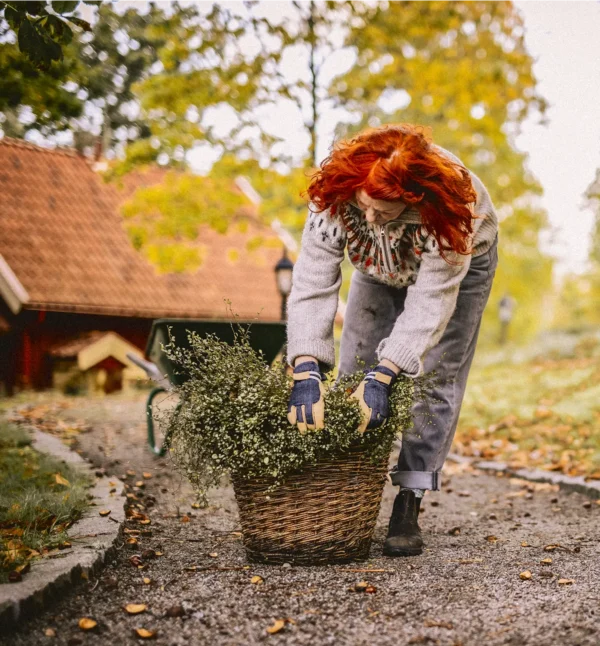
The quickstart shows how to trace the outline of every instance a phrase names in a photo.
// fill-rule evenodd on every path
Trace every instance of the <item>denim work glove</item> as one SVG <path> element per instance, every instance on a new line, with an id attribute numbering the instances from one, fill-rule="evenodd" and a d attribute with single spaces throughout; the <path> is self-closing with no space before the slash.
<path id="1" fill-rule="evenodd" d="M 381 365 L 377 365 L 372 371 L 368 372 L 364 379 L 351 396 L 357 399 L 363 414 L 363 418 L 358 430 L 360 434 L 369 429 L 377 428 L 382 425 L 389 415 L 389 395 L 393 384 L 398 376 L 390 369 Z"/>
<path id="2" fill-rule="evenodd" d="M 316 362 L 306 361 L 295 367 L 293 373 L 294 384 L 289 400 L 287 417 L 290 424 L 297 425 L 301 433 L 307 430 L 318 430 L 324 428 L 324 394 L 323 377 Z"/>

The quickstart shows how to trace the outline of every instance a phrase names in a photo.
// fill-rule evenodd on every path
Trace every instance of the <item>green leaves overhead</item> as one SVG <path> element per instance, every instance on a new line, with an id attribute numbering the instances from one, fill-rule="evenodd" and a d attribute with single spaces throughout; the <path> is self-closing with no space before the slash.
<path id="1" fill-rule="evenodd" d="M 92 30 L 89 23 L 81 18 L 71 15 L 78 7 L 80 1 L 60 2 L 19 2 L 15 0 L 0 2 L 0 17 L 4 17 L 9 25 L 17 35 L 19 48 L 22 53 L 26 55 L 34 66 L 40 70 L 49 70 L 52 64 L 63 59 L 63 47 L 71 42 L 73 35 L 71 25 L 86 31 Z M 86 4 L 99 4 L 94 1 Z"/>

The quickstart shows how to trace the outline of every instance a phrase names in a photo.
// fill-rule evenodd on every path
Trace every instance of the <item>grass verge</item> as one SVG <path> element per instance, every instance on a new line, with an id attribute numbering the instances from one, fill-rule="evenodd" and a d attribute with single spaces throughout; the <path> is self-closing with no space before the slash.
<path id="1" fill-rule="evenodd" d="M 500 364 L 473 368 L 469 382 L 453 449 L 460 454 L 507 462 L 511 468 L 533 467 L 596 479 L 600 477 L 600 368 L 599 347 L 582 344 L 571 358 L 540 358 L 518 365 Z"/>
<path id="2" fill-rule="evenodd" d="M 80 517 L 88 505 L 88 491 L 92 480 L 63 462 L 36 451 L 31 447 L 31 439 L 27 433 L 18 427 L 0 421 L 0 583 L 19 580 L 27 570 L 32 559 L 49 556 L 61 549 L 69 547 L 66 531 L 70 525 Z"/>

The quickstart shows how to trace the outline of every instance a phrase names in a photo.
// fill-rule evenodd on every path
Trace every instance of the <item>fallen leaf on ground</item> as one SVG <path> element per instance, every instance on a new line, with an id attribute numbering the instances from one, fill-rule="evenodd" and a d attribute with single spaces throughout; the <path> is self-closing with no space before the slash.
<path id="1" fill-rule="evenodd" d="M 156 553 L 154 549 L 148 548 L 149 549 L 144 549 L 141 554 L 143 559 L 152 559 L 156 558 Z"/>
<path id="2" fill-rule="evenodd" d="M 560 545 L 558 544 L 549 544 L 551 545 L 547 545 L 544 547 L 544 551 L 551 552 L 549 551 L 553 551 L 560 547 Z"/>
<path id="3" fill-rule="evenodd" d="M 251 578 L 251 583 L 254 584 L 260 584 L 264 583 L 264 579 L 260 576 L 258 575 L 256 575 Z"/>
<path id="4" fill-rule="evenodd" d="M 142 525 L 147 525 L 151 524 L 151 520 L 149 519 L 144 519 L 137 522 Z"/>
<path id="5" fill-rule="evenodd" d="M 574 583 L 576 581 L 572 579 L 570 579 L 562 578 L 558 580 L 558 584 L 561 585 L 569 585 Z"/>
<path id="6" fill-rule="evenodd" d="M 61 485 L 71 487 L 70 482 L 59 474 L 55 474 L 55 479 L 56 483 Z"/>
<path id="7" fill-rule="evenodd" d="M 124 606 L 125 611 L 129 614 L 139 614 L 143 612 L 147 609 L 147 605 L 145 604 L 128 604 Z"/>
<path id="8" fill-rule="evenodd" d="M 137 636 L 143 639 L 151 639 L 156 637 L 157 633 L 156 631 L 150 630 L 143 628 L 136 628 L 134 632 L 138 635 Z"/>
<path id="9" fill-rule="evenodd" d="M 214 552 L 210 553 L 209 552 L 209 556 L 213 558 L 217 558 L 218 557 L 218 553 Z"/>
<path id="10" fill-rule="evenodd" d="M 360 592 L 364 592 L 369 586 L 369 585 L 366 581 L 362 581 L 360 582 L 355 584 L 351 589 L 353 591 Z"/>
<path id="11" fill-rule="evenodd" d="M 274 634 L 280 632 L 285 626 L 286 621 L 283 619 L 277 619 L 272 626 L 266 628 L 266 632 L 270 634 Z"/>
<path id="12" fill-rule="evenodd" d="M 552 558 L 548 557 L 549 558 L 542 559 L 540 562 L 540 564 L 545 565 L 549 565 L 553 563 Z"/>
<path id="13" fill-rule="evenodd" d="M 521 543 L 521 547 L 532 547 L 532 545 L 525 541 Z"/>
<path id="14" fill-rule="evenodd" d="M 364 592 L 368 594 L 373 594 L 377 592 L 377 588 L 376 587 L 372 585 L 368 585 L 365 589 Z"/>
<path id="15" fill-rule="evenodd" d="M 454 627 L 452 623 L 450 622 L 430 620 L 426 620 L 424 623 L 425 628 L 426 627 L 438 627 L 445 628 L 451 631 Z"/>
<path id="16" fill-rule="evenodd" d="M 191 506 L 192 509 L 200 509 L 201 507 L 201 505 L 200 504 L 196 502 L 197 503 L 192 503 Z"/>
<path id="17" fill-rule="evenodd" d="M 521 572 L 520 575 L 519 575 L 522 580 L 529 580 L 533 577 L 532 576 L 531 572 L 527 570 L 528 571 Z"/>
<path id="18" fill-rule="evenodd" d="M 485 537 L 486 542 L 495 543 L 499 540 L 498 539 L 495 535 L 489 535 Z"/>
<path id="19" fill-rule="evenodd" d="M 143 579 L 143 583 L 146 585 L 150 585 L 152 582 L 153 581 L 149 578 L 145 577 Z"/>
<path id="20" fill-rule="evenodd" d="M 111 512 L 111 510 L 100 510 L 99 513 L 100 516 L 104 517 L 108 516 Z"/>
<path id="21" fill-rule="evenodd" d="M 144 479 L 150 479 L 152 477 L 152 473 L 148 472 L 143 472 L 142 475 Z"/>
<path id="22" fill-rule="evenodd" d="M 184 515 L 181 519 L 181 522 L 184 523 L 189 523 L 190 521 L 190 517 L 188 515 Z"/>
<path id="23" fill-rule="evenodd" d="M 81 618 L 78 623 L 80 629 L 86 631 L 91 630 L 97 626 L 97 622 L 95 620 L 85 617 L 87 618 Z"/>
<path id="24" fill-rule="evenodd" d="M 44 631 L 45 636 L 50 637 L 56 637 L 56 631 L 52 628 L 46 628 Z"/>

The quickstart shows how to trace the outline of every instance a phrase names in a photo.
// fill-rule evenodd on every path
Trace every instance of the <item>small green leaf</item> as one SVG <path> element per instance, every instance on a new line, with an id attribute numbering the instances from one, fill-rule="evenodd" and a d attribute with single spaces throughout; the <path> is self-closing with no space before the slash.
<path id="1" fill-rule="evenodd" d="M 69 16 L 68 19 L 70 22 L 88 32 L 92 31 L 90 24 L 86 21 L 80 18 L 73 16 Z"/>
<path id="2" fill-rule="evenodd" d="M 59 14 L 71 13 L 76 9 L 79 3 L 79 0 L 63 1 L 52 2 L 51 4 L 54 11 Z"/>
<path id="3" fill-rule="evenodd" d="M 5 10 L 4 17 L 7 21 L 12 29 L 17 30 L 20 26 L 24 18 L 24 14 L 16 10 L 12 7 L 7 5 Z"/>

